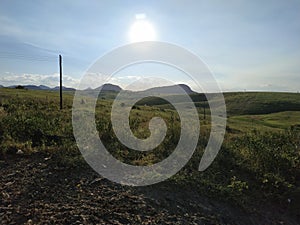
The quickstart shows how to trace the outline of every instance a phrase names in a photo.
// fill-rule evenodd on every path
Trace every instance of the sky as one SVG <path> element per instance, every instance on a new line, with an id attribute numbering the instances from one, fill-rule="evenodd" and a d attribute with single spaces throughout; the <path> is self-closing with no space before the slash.
<path id="1" fill-rule="evenodd" d="M 25 1 L 15 0 L 1 0 L 0 5 L 0 85 L 7 86 L 17 84 L 30 84 L 54 86 L 58 86 L 58 53 L 63 55 L 64 86 L 76 87 L 82 77 L 92 64 L 100 57 L 113 49 L 132 42 L 130 30 L 137 21 L 143 19 L 149 22 L 155 32 L 155 41 L 161 41 L 175 44 L 185 48 L 197 55 L 209 68 L 223 91 L 284 91 L 295 92 L 300 90 L 300 0 L 275 0 L 263 1 L 255 0 L 251 1 L 243 0 L 212 0 L 208 1 L 196 0 L 134 1 L 98 0 L 85 1 L 81 0 L 73 1 L 66 0 L 56 1 L 29 0 Z M 167 66 L 149 64 L 132 66 L 119 72 L 112 81 L 123 87 L 144 76 L 166 76 L 176 83 L 186 83 L 194 87 L 182 72 Z"/>

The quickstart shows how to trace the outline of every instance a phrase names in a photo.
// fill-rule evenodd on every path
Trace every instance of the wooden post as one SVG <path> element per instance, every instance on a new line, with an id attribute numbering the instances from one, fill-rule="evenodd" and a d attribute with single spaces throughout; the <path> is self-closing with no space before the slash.
<path id="1" fill-rule="evenodd" d="M 206 115 L 205 106 L 205 104 L 203 109 L 205 110 L 203 111 L 204 117 L 204 121 L 206 119 Z"/>
<path id="2" fill-rule="evenodd" d="M 63 56 L 59 55 L 59 62 L 60 76 L 60 109 L 62 110 L 63 107 L 62 102 L 62 57 Z"/>

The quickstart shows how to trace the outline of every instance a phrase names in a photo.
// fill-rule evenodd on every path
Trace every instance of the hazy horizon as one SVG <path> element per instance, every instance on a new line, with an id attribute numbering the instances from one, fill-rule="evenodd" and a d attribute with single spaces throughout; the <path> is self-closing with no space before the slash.
<path id="1" fill-rule="evenodd" d="M 295 93 L 299 94 L 299 91 L 282 91 L 262 90 L 249 90 L 243 89 L 245 90 L 238 90 L 230 91 L 232 90 L 223 91 L 223 93 L 229 93 L 234 92 L 238 93 L 242 92 L 246 93 L 255 92 L 268 92 L 287 93 Z M 149 89 L 156 88 L 158 88 L 171 86 L 173 85 L 166 85 L 158 86 L 152 85 L 154 86 L 140 88 L 136 89 L 128 88 L 126 85 L 126 87 L 112 83 L 106 83 L 103 85 L 109 84 L 114 85 L 121 88 L 122 90 L 129 91 L 145 91 Z M 51 89 L 58 88 L 60 87 L 58 85 L 54 86 L 50 86 L 41 84 L 34 85 L 34 84 L 24 84 L 20 86 L 24 86 L 24 87 L 33 85 L 33 86 L 45 86 Z M 93 90 L 98 88 L 100 87 L 93 87 L 95 88 L 89 87 L 88 87 L 85 89 L 77 89 L 76 87 L 68 86 L 63 85 L 64 88 L 72 88 L 76 90 L 84 90 L 91 89 Z M 3 88 L 13 88 L 16 86 L 21 85 L 19 84 L 15 84 L 7 86 L 5 86 L 0 84 L 0 88 L 3 86 Z M 200 91 L 200 92 L 195 90 L 188 85 L 186 84 L 183 85 L 187 85 L 193 92 L 201 94 L 201 93 L 205 93 Z M 182 83 L 178 83 L 174 85 L 182 85 Z M 209 93 L 217 93 L 215 92 L 206 92 Z"/>

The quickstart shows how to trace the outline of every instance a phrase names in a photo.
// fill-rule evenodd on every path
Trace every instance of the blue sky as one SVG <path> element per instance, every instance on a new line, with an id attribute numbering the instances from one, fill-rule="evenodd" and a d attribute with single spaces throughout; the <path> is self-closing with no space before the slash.
<path id="1" fill-rule="evenodd" d="M 4 85 L 33 83 L 54 86 L 58 83 L 57 79 L 57 55 L 62 53 L 64 60 L 64 85 L 69 86 L 76 86 L 81 76 L 97 58 L 114 48 L 129 43 L 128 32 L 131 26 L 136 20 L 136 14 L 145 14 L 155 28 L 158 41 L 170 42 L 184 47 L 198 55 L 211 69 L 224 92 L 233 90 L 300 91 L 300 1 L 295 0 L 279 1 L 275 0 L 265 1 L 219 0 L 203 1 L 199 0 L 191 1 L 102 1 L 30 1 L 2 0 L 0 4 L 0 84 Z M 152 75 L 165 73 L 172 78 L 173 70 L 161 67 L 138 66 L 119 73 L 119 78 L 115 81 L 122 86 L 128 83 L 134 78 L 147 74 Z M 186 82 L 178 71 L 174 82 Z"/>

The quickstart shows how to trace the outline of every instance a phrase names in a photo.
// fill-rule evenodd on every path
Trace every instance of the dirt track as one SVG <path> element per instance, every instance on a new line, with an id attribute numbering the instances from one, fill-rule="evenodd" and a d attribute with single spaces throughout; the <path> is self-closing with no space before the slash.
<path id="1" fill-rule="evenodd" d="M 165 183 L 148 187 L 135 188 L 118 185 L 102 178 L 87 166 L 83 168 L 68 168 L 57 165 L 51 156 L 39 153 L 28 156 L 18 155 L 10 156 L 0 162 L 0 224 L 7 224 L 280 224 L 281 219 L 276 219 L 274 214 L 250 215 L 235 207 L 208 199 L 191 190 L 182 190 Z M 286 224 L 297 224 L 282 215 Z"/>

